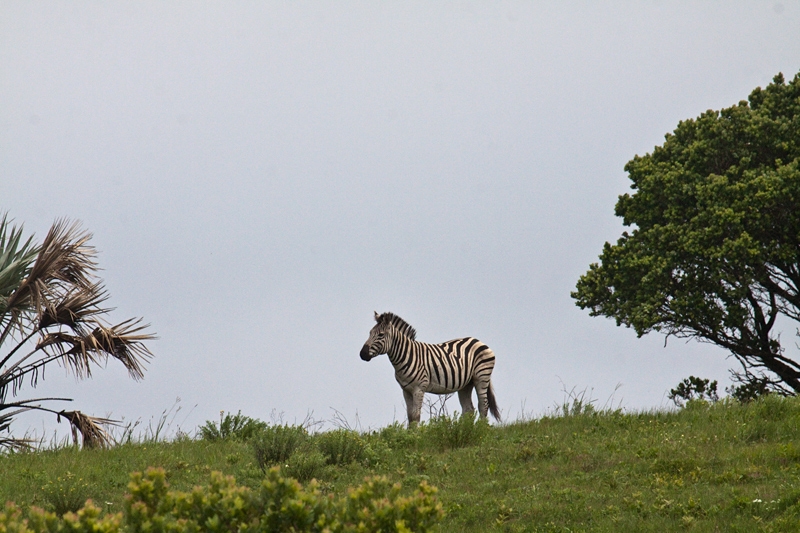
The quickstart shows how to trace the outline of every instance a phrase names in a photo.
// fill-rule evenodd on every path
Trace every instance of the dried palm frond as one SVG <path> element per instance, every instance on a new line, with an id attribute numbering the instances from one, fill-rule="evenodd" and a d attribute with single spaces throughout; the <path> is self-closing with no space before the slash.
<path id="1" fill-rule="evenodd" d="M 83 335 L 72 335 L 61 332 L 48 333 L 41 338 L 35 349 L 44 349 L 53 359 L 43 360 L 44 364 L 55 359 L 61 359 L 68 368 L 72 369 L 78 378 L 91 377 L 90 363 L 99 364 L 101 359 L 105 361 L 109 355 L 121 361 L 133 379 L 138 380 L 144 377 L 143 364 L 153 356 L 143 341 L 156 339 L 155 333 L 138 333 L 149 327 L 149 324 L 139 325 L 142 319 L 130 319 L 115 326 L 108 327 L 97 324 L 90 333 Z M 43 366 L 37 362 L 25 368 Z"/>
<path id="2" fill-rule="evenodd" d="M 77 446 L 77 432 L 81 433 L 83 447 L 93 448 L 100 447 L 108 447 L 112 441 L 111 437 L 102 427 L 102 425 L 110 425 L 121 426 L 120 422 L 114 420 L 89 416 L 84 414 L 79 411 L 62 411 L 57 413 L 57 419 L 59 423 L 62 416 L 68 420 L 72 426 L 73 432 L 73 441 Z"/>
<path id="3" fill-rule="evenodd" d="M 27 408 L 21 408 L 8 413 L 4 413 L 0 415 L 0 431 L 8 430 L 13 419 L 17 415 L 30 409 Z"/>
<path id="4" fill-rule="evenodd" d="M 52 362 L 57 361 L 75 374 L 78 379 L 91 378 L 92 364 L 99 365 L 106 362 L 109 355 L 121 361 L 133 379 L 138 380 L 144 377 L 144 363 L 153 356 L 141 341 L 156 339 L 155 335 L 151 333 L 138 334 L 150 325 L 138 325 L 142 320 L 131 319 L 116 326 L 110 327 L 98 326 L 86 335 L 73 335 L 62 332 L 48 333 L 41 338 L 32 352 L 0 372 L 0 391 L 5 392 L 8 384 L 12 384 L 12 394 L 16 395 L 25 377 L 29 377 L 33 388 L 38 384 L 39 374 Z M 47 355 L 25 365 L 21 364 L 40 350 Z M 3 394 L 0 401 L 6 396 Z"/>
<path id="5" fill-rule="evenodd" d="M 60 297 L 65 287 L 91 288 L 96 266 L 94 259 L 96 253 L 93 247 L 85 245 L 92 235 L 81 230 L 79 223 L 75 222 L 68 226 L 67 220 L 61 219 L 54 223 L 38 250 L 36 258 L 25 277 L 5 300 L 5 312 L 9 313 L 7 326 L 0 337 L 0 345 L 15 324 L 21 332 L 24 325 L 19 322 L 21 316 L 28 312 L 41 317 L 48 299 Z"/>
<path id="6" fill-rule="evenodd" d="M 93 350 L 106 352 L 121 361 L 133 379 L 138 380 L 144 377 L 143 363 L 154 356 L 142 342 L 157 339 L 154 333 L 139 333 L 149 328 L 149 324 L 140 325 L 143 319 L 130 319 L 112 327 L 97 327 L 87 339 L 91 337 L 91 342 L 86 342 Z"/>
<path id="7" fill-rule="evenodd" d="M 76 287 L 69 291 L 56 301 L 46 301 L 39 320 L 38 329 L 44 329 L 54 325 L 66 325 L 74 331 L 81 331 L 81 326 L 88 318 L 109 312 L 110 309 L 99 308 L 99 305 L 108 299 L 108 295 L 100 282 L 84 287 Z"/>
<path id="8" fill-rule="evenodd" d="M 86 344 L 83 336 L 69 334 L 62 332 L 54 332 L 44 335 L 38 342 L 35 351 L 42 349 L 47 356 L 25 366 L 21 366 L 16 369 L 14 376 L 9 379 L 20 381 L 21 377 L 32 372 L 38 373 L 38 369 L 42 368 L 51 362 L 57 361 L 75 374 L 77 379 L 91 378 L 91 363 L 98 365 L 107 361 L 107 353 L 84 349 Z M 31 385 L 36 386 L 39 378 L 35 374 L 31 378 Z M 18 362 L 21 363 L 27 356 Z"/>
<path id="9" fill-rule="evenodd" d="M 36 387 L 39 377 L 39 371 L 43 372 L 47 365 L 52 362 L 59 362 L 74 372 L 77 378 L 81 379 L 91 377 L 91 370 L 89 363 L 99 364 L 95 352 L 87 352 L 83 354 L 74 348 L 81 345 L 81 337 L 61 332 L 52 332 L 44 335 L 33 350 L 0 372 L 0 392 L 6 393 L 8 384 L 12 384 L 12 394 L 16 396 L 25 376 L 30 376 L 31 386 Z M 46 355 L 26 365 L 22 364 L 40 350 Z M 5 400 L 5 393 L 0 397 L 0 401 Z"/>
<path id="10" fill-rule="evenodd" d="M 96 251 L 93 247 L 86 244 L 91 238 L 92 234 L 82 230 L 80 223 L 76 221 L 71 223 L 66 219 L 60 219 L 55 222 L 42 243 L 41 250 L 31 272 L 32 277 L 48 278 L 61 281 L 68 284 L 83 287 L 90 285 L 98 266 L 95 261 Z"/>
<path id="11" fill-rule="evenodd" d="M 0 362 L 0 369 L 4 366 L 22 346 L 38 333 L 45 335 L 44 343 L 40 342 L 37 349 L 55 342 L 63 342 L 61 333 L 57 332 L 51 336 L 43 332 L 46 328 L 57 325 L 69 326 L 73 331 L 79 334 L 84 334 L 86 322 L 95 316 L 106 313 L 109 309 L 100 308 L 99 305 L 108 298 L 100 282 L 87 288 L 75 288 L 65 293 L 59 300 L 46 300 L 37 324 L 27 328 L 30 330 L 18 343 Z M 33 354 L 31 353 L 26 356 L 4 371 L 0 376 L 7 374 Z M 95 325 L 97 321 L 90 321 L 91 327 Z M 4 382 L 0 378 L 0 385 Z"/>

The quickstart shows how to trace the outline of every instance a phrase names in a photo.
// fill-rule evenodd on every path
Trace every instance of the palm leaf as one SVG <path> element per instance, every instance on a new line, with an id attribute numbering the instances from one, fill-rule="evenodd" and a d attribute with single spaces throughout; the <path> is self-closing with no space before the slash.
<path id="1" fill-rule="evenodd" d="M 94 248 L 86 245 L 92 234 L 81 231 L 79 223 L 75 222 L 68 226 L 64 218 L 54 223 L 41 245 L 37 256 L 28 274 L 13 293 L 8 298 L 6 304 L 8 309 L 18 314 L 30 310 L 38 316 L 42 314 L 48 297 L 56 296 L 65 286 L 87 288 L 91 286 L 96 268 Z"/>
<path id="2" fill-rule="evenodd" d="M 0 411 L 5 411 L 9 409 L 14 409 L 13 411 L 0 413 L 0 432 L 8 430 L 15 416 L 24 412 L 32 410 L 39 410 L 56 413 L 54 411 L 44 408 L 39 405 L 30 405 L 36 402 L 55 400 L 72 401 L 66 398 L 39 398 L 37 399 L 27 400 L 10 403 L 0 403 Z M 4 448 L 19 451 L 31 449 L 35 440 L 27 438 L 17 438 L 9 436 L 10 437 L 0 437 L 0 448 Z"/>
<path id="3" fill-rule="evenodd" d="M 5 213 L 0 221 L 0 323 L 3 333 L 0 337 L 0 346 L 7 335 L 15 316 L 12 305 L 9 300 L 30 272 L 32 263 L 39 252 L 39 247 L 32 245 L 32 237 L 22 244 L 22 227 L 12 226 Z"/>
<path id="4" fill-rule="evenodd" d="M 112 419 L 95 417 L 83 414 L 79 411 L 57 411 L 45 408 L 40 405 L 31 405 L 35 402 L 59 400 L 72 401 L 66 398 L 39 398 L 39 399 L 16 402 L 0 406 L 0 411 L 15 407 L 14 411 L 0 414 L 0 431 L 7 430 L 14 416 L 26 411 L 37 410 L 56 414 L 58 423 L 63 416 L 72 426 L 74 442 L 77 446 L 77 433 L 81 434 L 83 446 L 91 448 L 109 446 L 111 442 L 111 436 L 103 429 L 103 425 L 121 426 L 120 422 Z M 34 440 L 9 437 L 0 439 L 0 447 L 19 449 L 30 448 Z"/>
<path id="5" fill-rule="evenodd" d="M 144 365 L 153 355 L 142 341 L 156 339 L 155 333 L 140 333 L 148 328 L 150 324 L 140 325 L 142 319 L 130 319 L 115 326 L 108 327 L 97 324 L 91 332 L 83 335 L 73 335 L 62 332 L 55 332 L 44 335 L 37 344 L 36 350 L 43 349 L 48 357 L 19 369 L 8 381 L 18 380 L 23 375 L 42 367 L 53 360 L 58 359 L 76 374 L 78 378 L 91 377 L 91 363 L 98 364 L 106 361 L 109 355 L 123 363 L 133 379 L 138 380 L 144 377 Z"/>
<path id="6" fill-rule="evenodd" d="M 142 365 L 154 356 L 142 342 L 157 339 L 154 333 L 144 332 L 151 325 L 147 324 L 141 325 L 142 319 L 130 319 L 110 328 L 98 327 L 92 332 L 89 344 L 93 350 L 105 352 L 111 355 L 123 363 L 129 374 L 135 381 L 144 378 L 144 369 Z"/>
<path id="7" fill-rule="evenodd" d="M 57 412 L 57 419 L 59 423 L 62 416 L 69 421 L 73 429 L 73 439 L 77 446 L 77 438 L 76 431 L 81 433 L 83 446 L 88 448 L 107 447 L 111 444 L 111 436 L 103 429 L 102 425 L 113 425 L 120 426 L 120 422 L 109 419 L 94 417 L 86 415 L 78 411 L 63 411 Z"/>
<path id="8" fill-rule="evenodd" d="M 43 330 L 54 325 L 64 325 L 69 327 L 74 331 L 80 332 L 82 324 L 90 317 L 107 313 L 110 309 L 101 308 L 98 306 L 109 298 L 100 282 L 85 287 L 76 287 L 66 293 L 58 300 L 45 302 L 43 310 L 39 318 L 38 329 Z"/>
<path id="9" fill-rule="evenodd" d="M 77 442 L 77 432 L 81 432 L 85 446 L 106 446 L 110 438 L 101 425 L 116 423 L 111 420 L 84 415 L 78 411 L 54 411 L 26 402 L 5 403 L 9 388 L 14 396 L 25 379 L 29 378 L 32 386 L 36 386 L 46 367 L 53 362 L 61 364 L 79 378 L 90 377 L 93 365 L 106 364 L 109 356 L 121 361 L 133 379 L 143 379 L 145 363 L 153 356 L 143 342 L 157 338 L 140 319 L 129 319 L 112 327 L 101 321 L 102 315 L 111 310 L 100 306 L 109 298 L 101 282 L 96 280 L 95 248 L 87 244 L 92 235 L 81 229 L 80 224 L 61 219 L 55 222 L 40 246 L 34 246 L 31 239 L 23 242 L 21 229 L 11 225 L 4 214 L 0 220 L 0 348 L 14 330 L 20 333 L 15 346 L 0 357 L 0 431 L 7 430 L 14 414 L 33 409 L 51 412 L 70 421 Z M 0 446 L 23 447 L 25 439 L 0 438 Z M 24 346 L 28 346 L 36 334 L 41 336 L 32 351 L 21 357 L 15 354 Z"/>

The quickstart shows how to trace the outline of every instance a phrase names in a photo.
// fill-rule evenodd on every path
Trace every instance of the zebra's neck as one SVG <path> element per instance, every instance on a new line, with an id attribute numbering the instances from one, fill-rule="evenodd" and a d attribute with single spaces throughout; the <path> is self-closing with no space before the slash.
<path id="1" fill-rule="evenodd" d="M 387 352 L 387 354 L 396 371 L 400 372 L 403 368 L 407 366 L 410 358 L 414 357 L 418 350 L 415 349 L 418 345 L 423 344 L 404 335 L 400 334 L 394 334 L 391 344 Z"/>

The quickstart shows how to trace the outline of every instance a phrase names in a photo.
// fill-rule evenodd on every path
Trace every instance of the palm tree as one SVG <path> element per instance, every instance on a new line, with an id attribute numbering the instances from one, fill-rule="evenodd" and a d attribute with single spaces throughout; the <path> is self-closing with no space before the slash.
<path id="1" fill-rule="evenodd" d="M 15 449 L 29 447 L 29 439 L 12 437 L 9 427 L 14 417 L 22 412 L 34 410 L 51 413 L 70 422 L 75 442 L 79 432 L 86 447 L 109 445 L 110 436 L 102 427 L 115 421 L 85 415 L 79 411 L 54 410 L 43 406 L 44 402 L 72 400 L 65 398 L 42 398 L 15 400 L 25 381 L 35 388 L 46 366 L 55 363 L 65 367 L 80 379 L 90 377 L 93 365 L 103 364 L 111 357 L 121 362 L 135 381 L 143 378 L 143 364 L 153 355 L 142 342 L 155 339 L 154 335 L 145 331 L 150 325 L 141 325 L 141 319 L 130 319 L 113 326 L 102 321 L 102 316 L 111 310 L 101 306 L 109 297 L 97 275 L 96 250 L 87 244 L 92 235 L 84 232 L 79 223 L 61 219 L 54 223 L 41 245 L 36 245 L 31 238 L 23 241 L 21 225 L 18 229 L 4 214 L 0 220 L 0 447 Z"/>

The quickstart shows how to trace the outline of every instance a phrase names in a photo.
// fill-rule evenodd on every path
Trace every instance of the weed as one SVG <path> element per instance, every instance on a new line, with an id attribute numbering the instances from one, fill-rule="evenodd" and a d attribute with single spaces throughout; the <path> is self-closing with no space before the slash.
<path id="1" fill-rule="evenodd" d="M 546 434 L 544 439 L 528 439 L 519 445 L 515 455 L 516 459 L 521 461 L 536 460 L 547 460 L 556 456 L 558 452 L 558 448 L 555 443 L 548 439 Z"/>
<path id="2" fill-rule="evenodd" d="M 57 477 L 55 481 L 49 481 L 42 488 L 42 492 L 45 500 L 59 517 L 69 512 L 75 512 L 82 507 L 91 494 L 90 485 L 82 478 L 68 471 L 62 476 Z"/>
<path id="3" fill-rule="evenodd" d="M 427 471 L 429 462 L 429 454 L 422 452 L 412 452 L 405 456 L 410 465 L 414 467 L 417 471 L 421 473 Z"/>
<path id="4" fill-rule="evenodd" d="M 331 419 L 332 424 L 338 429 L 344 429 L 355 432 L 359 431 L 361 427 L 359 417 L 357 412 L 355 415 L 355 421 L 352 425 L 343 413 L 333 408 L 334 413 Z"/>
<path id="5" fill-rule="evenodd" d="M 137 435 L 136 430 L 142 423 L 141 419 L 122 425 L 118 433 L 113 427 L 110 432 L 114 444 L 118 446 L 138 442 L 156 443 L 161 441 L 186 439 L 190 437 L 181 429 L 180 424 L 175 424 L 176 419 L 182 409 L 180 396 L 169 409 L 164 409 L 157 420 L 150 418 L 147 428 L 140 429 Z M 184 418 L 183 423 L 189 417 L 194 409 L 194 406 Z M 175 425 L 174 434 L 171 430 L 174 424 Z"/>
<path id="6" fill-rule="evenodd" d="M 447 401 L 453 396 L 452 392 L 448 394 L 434 395 L 425 395 L 423 400 L 424 404 L 423 407 L 429 412 L 429 419 L 433 419 L 445 417 L 450 417 L 447 407 Z"/>
<path id="7" fill-rule="evenodd" d="M 575 386 L 571 390 L 567 391 L 565 386 L 561 389 L 565 394 L 565 398 L 560 405 L 556 404 L 553 409 L 553 417 L 573 417 L 593 415 L 597 412 L 594 406 L 597 400 L 591 398 L 591 394 L 587 395 L 587 389 L 577 392 Z"/>

